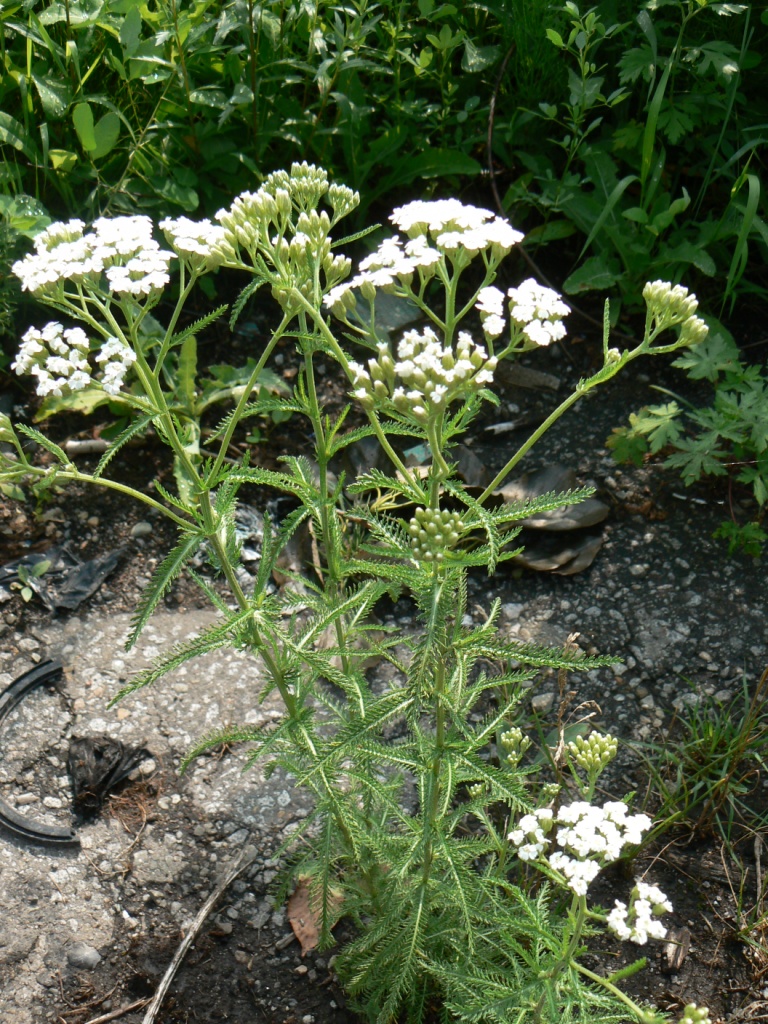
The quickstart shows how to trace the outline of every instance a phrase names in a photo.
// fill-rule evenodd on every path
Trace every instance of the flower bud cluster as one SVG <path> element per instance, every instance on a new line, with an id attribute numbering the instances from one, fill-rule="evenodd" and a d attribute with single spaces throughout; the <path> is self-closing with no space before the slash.
<path id="1" fill-rule="evenodd" d="M 581 735 L 566 745 L 567 752 L 571 759 L 589 775 L 597 775 L 616 756 L 618 749 L 618 740 L 608 734 L 604 735 L 594 732 L 585 740 Z"/>
<path id="2" fill-rule="evenodd" d="M 210 220 L 193 221 L 185 217 L 163 219 L 158 225 L 163 230 L 166 240 L 177 256 L 193 270 L 204 273 L 215 269 L 225 263 L 233 261 L 235 257 L 234 248 L 227 242 L 225 228 L 213 224 Z"/>
<path id="3" fill-rule="evenodd" d="M 666 329 L 681 324 L 680 339 L 684 344 L 696 344 L 704 340 L 708 333 L 708 327 L 702 319 L 694 315 L 698 307 L 698 301 L 695 295 L 691 293 L 684 286 L 658 280 L 646 284 L 643 289 L 643 295 L 648 309 L 655 323 L 656 330 Z"/>
<path id="4" fill-rule="evenodd" d="M 525 753 L 531 745 L 531 740 L 523 734 L 522 730 L 518 727 L 514 727 L 501 734 L 499 738 L 502 747 L 505 753 L 506 761 L 513 769 L 517 768 Z"/>
<path id="5" fill-rule="evenodd" d="M 568 887 L 581 896 L 586 894 L 589 883 L 595 878 L 602 866 L 617 859 L 626 846 L 640 844 L 643 833 L 651 827 L 651 819 L 643 814 L 630 815 L 624 802 L 608 802 L 601 808 L 584 801 L 577 801 L 561 807 L 554 821 L 559 826 L 554 839 L 559 848 L 545 858 L 549 866 L 563 876 Z M 535 860 L 542 855 L 545 840 L 528 827 L 530 816 L 523 816 L 517 829 L 510 832 L 508 838 L 518 848 L 518 854 L 522 859 Z M 525 857 L 521 851 L 524 847 L 526 851 Z"/>
<path id="6" fill-rule="evenodd" d="M 90 232 L 84 234 L 84 223 L 78 220 L 54 223 L 34 239 L 35 251 L 13 265 L 13 271 L 21 280 L 23 289 L 40 296 L 61 296 L 64 282 L 70 281 L 77 285 L 88 285 L 95 290 L 99 289 L 102 273 L 106 276 L 109 288 L 113 293 L 140 296 L 152 296 L 169 282 L 168 266 L 175 254 L 162 249 L 152 236 L 152 220 L 145 216 L 102 218 L 95 221 Z"/>
<path id="7" fill-rule="evenodd" d="M 607 928 L 623 940 L 635 942 L 640 945 L 646 945 L 648 938 L 663 939 L 666 935 L 666 929 L 657 918 L 664 913 L 673 911 L 672 905 L 664 893 L 657 887 L 638 881 L 630 894 L 630 906 L 616 899 L 614 908 L 607 916 Z"/>
<path id="8" fill-rule="evenodd" d="M 97 383 L 91 375 L 88 359 L 90 344 L 85 332 L 80 328 L 64 329 L 59 322 L 50 322 L 41 330 L 30 328 L 23 336 L 18 355 L 10 367 L 19 375 L 28 374 L 37 378 L 37 394 L 44 397 L 51 394 L 59 397 Z M 133 351 L 115 338 L 109 338 L 95 360 L 103 365 L 102 384 L 103 389 L 113 395 L 119 393 L 127 370 L 136 358 Z"/>
<path id="9" fill-rule="evenodd" d="M 372 408 L 376 402 L 386 404 L 389 400 L 398 412 L 412 417 L 425 424 L 434 412 L 445 409 L 455 398 L 463 397 L 491 382 L 497 362 L 496 357 L 489 357 L 484 347 L 475 344 L 468 332 L 459 333 L 455 352 L 441 343 L 433 329 L 427 326 L 422 332 L 412 330 L 405 332 L 397 348 L 398 361 L 394 362 L 387 345 L 379 344 L 377 357 L 368 361 L 368 370 L 355 362 L 349 363 L 355 389 L 353 394 L 365 407 Z M 403 385 L 395 386 L 398 377 Z"/>
<path id="10" fill-rule="evenodd" d="M 346 257 L 332 255 L 330 231 L 334 224 L 359 204 L 359 194 L 342 185 L 329 185 L 326 171 L 304 162 L 292 165 L 291 172 L 279 171 L 269 174 L 257 192 L 245 192 L 236 198 L 229 209 L 219 211 L 215 218 L 222 226 L 224 241 L 236 255 L 241 249 L 248 253 L 251 262 L 267 272 L 273 270 L 272 293 L 287 310 L 292 289 L 298 287 L 308 299 L 314 300 L 314 267 L 321 266 L 325 276 L 324 290 L 333 289 L 350 273 L 351 263 Z M 331 207 L 332 215 L 317 208 L 323 196 Z"/>
<path id="11" fill-rule="evenodd" d="M 544 287 L 530 277 L 516 288 L 509 289 L 508 294 L 510 301 L 509 311 L 512 321 L 522 326 L 522 332 L 530 342 L 538 346 L 546 346 L 564 337 L 567 331 L 561 319 L 570 313 L 570 308 L 554 290 Z"/>
<path id="12" fill-rule="evenodd" d="M 711 1024 L 711 1020 L 707 1007 L 699 1007 L 694 1003 L 685 1005 L 683 1015 L 680 1019 L 679 1024 Z"/>
<path id="13" fill-rule="evenodd" d="M 444 560 L 446 552 L 454 548 L 460 539 L 463 529 L 463 524 L 459 512 L 421 507 L 415 510 L 414 517 L 409 521 L 408 531 L 411 537 L 411 546 L 415 556 L 422 561 L 439 563 Z"/>

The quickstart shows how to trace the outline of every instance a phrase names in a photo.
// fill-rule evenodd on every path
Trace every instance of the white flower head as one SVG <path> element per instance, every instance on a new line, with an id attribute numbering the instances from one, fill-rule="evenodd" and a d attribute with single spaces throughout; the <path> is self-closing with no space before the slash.
<path id="1" fill-rule="evenodd" d="M 228 246 L 225 228 L 214 224 L 209 220 L 193 221 L 185 216 L 174 219 L 168 218 L 160 222 L 159 226 L 164 233 L 167 241 L 176 254 L 194 269 L 203 268 L 207 270 L 213 269 L 225 262 Z M 234 250 L 230 250 L 230 257 L 234 259 Z"/>
<path id="2" fill-rule="evenodd" d="M 36 391 L 41 397 L 50 394 L 61 396 L 70 391 L 80 390 L 91 382 L 87 357 L 89 346 L 88 338 L 80 328 L 64 329 L 59 322 L 49 322 L 42 330 L 32 327 L 25 332 L 16 360 L 10 366 L 18 375 L 29 374 L 37 379 Z"/>
<path id="3" fill-rule="evenodd" d="M 509 289 L 508 294 L 510 301 L 509 311 L 511 319 L 522 327 L 523 332 L 530 341 L 539 346 L 546 346 L 565 336 L 566 330 L 561 319 L 570 313 L 570 309 L 558 293 L 540 284 L 530 277 L 517 288 Z"/>

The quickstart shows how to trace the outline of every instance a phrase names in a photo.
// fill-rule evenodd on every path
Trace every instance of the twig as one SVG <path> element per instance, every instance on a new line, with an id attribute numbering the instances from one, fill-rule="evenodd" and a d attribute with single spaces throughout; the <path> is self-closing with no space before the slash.
<path id="1" fill-rule="evenodd" d="M 145 998 L 141 998 L 132 1003 L 117 1009 L 86 1022 L 86 1024 L 105 1024 L 110 1021 L 114 1020 L 134 1010 L 141 1009 L 150 1001 Z"/>
<path id="2" fill-rule="evenodd" d="M 229 870 L 200 910 L 183 939 L 166 972 L 151 1002 L 143 1020 L 143 1024 L 153 1024 L 172 981 L 188 950 L 197 934 L 216 903 L 236 877 L 254 861 L 256 855 L 246 857 L 248 848 L 246 846 L 235 863 Z"/>

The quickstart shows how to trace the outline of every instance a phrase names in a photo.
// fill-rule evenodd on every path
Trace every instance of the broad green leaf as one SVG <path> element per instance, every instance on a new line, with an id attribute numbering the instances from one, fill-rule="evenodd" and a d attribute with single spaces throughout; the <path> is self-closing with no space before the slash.
<path id="1" fill-rule="evenodd" d="M 550 42 L 560 49 L 564 48 L 565 44 L 560 34 L 552 28 L 546 28 L 546 35 Z"/>
<path id="2" fill-rule="evenodd" d="M 94 131 L 94 124 L 93 113 L 90 104 L 83 102 L 75 105 L 72 115 L 73 123 L 82 147 L 86 152 L 91 153 L 97 148 L 97 143 Z"/>
<path id="3" fill-rule="evenodd" d="M 6 143 L 22 153 L 33 163 L 39 159 L 39 152 L 27 133 L 23 125 L 5 112 L 0 111 L 0 143 Z"/>
<path id="4" fill-rule="evenodd" d="M 33 72 L 31 77 L 39 96 L 46 118 L 50 120 L 57 120 L 64 116 L 71 98 L 69 82 L 54 77 L 39 75 Z"/>
<path id="5" fill-rule="evenodd" d="M 73 170 L 77 163 L 77 154 L 67 150 L 57 149 L 49 150 L 49 159 L 53 170 L 60 171 L 65 174 Z"/>
<path id="6" fill-rule="evenodd" d="M 197 343 L 195 335 L 191 335 L 184 339 L 180 350 L 178 368 L 178 392 L 189 409 L 193 408 L 195 401 L 195 396 L 197 365 Z"/>
<path id="7" fill-rule="evenodd" d="M 572 274 L 563 282 L 563 289 L 568 294 L 576 294 L 590 290 L 608 290 L 621 280 L 622 275 L 618 264 L 612 261 L 606 262 L 602 256 L 593 256 L 588 259 Z"/>
<path id="8" fill-rule="evenodd" d="M 673 65 L 673 61 L 669 60 L 649 106 L 646 119 L 646 125 L 643 138 L 641 168 L 640 181 L 644 190 L 651 168 L 659 113 Z"/>
<path id="9" fill-rule="evenodd" d="M 469 73 L 478 73 L 485 70 L 493 65 L 497 60 L 499 56 L 499 47 L 494 45 L 476 47 L 468 37 L 465 41 L 465 48 L 461 66 L 463 70 Z"/>
<path id="10" fill-rule="evenodd" d="M 151 186 L 158 195 L 188 212 L 194 212 L 199 204 L 199 195 L 193 188 L 183 186 L 172 178 L 156 175 L 149 179 Z"/>
<path id="11" fill-rule="evenodd" d="M 127 13 L 125 17 L 119 33 L 119 39 L 124 51 L 124 60 L 134 55 L 140 42 L 142 20 L 140 11 L 138 7 L 132 7 Z"/>
<path id="12" fill-rule="evenodd" d="M 538 226 L 534 228 L 525 235 L 525 244 L 531 244 L 535 242 L 546 242 L 558 240 L 570 237 L 574 234 L 576 229 L 573 223 L 568 220 L 554 220 Z"/>
<path id="13" fill-rule="evenodd" d="M 90 156 L 95 160 L 104 157 L 113 149 L 120 135 L 120 120 L 117 114 L 112 111 L 107 111 L 94 126 L 94 134 L 96 145 Z"/>
<path id="14" fill-rule="evenodd" d="M 394 170 L 380 184 L 374 191 L 375 196 L 398 186 L 408 184 L 420 178 L 429 178 L 456 175 L 468 176 L 482 173 L 483 168 L 476 160 L 459 151 L 436 148 L 429 148 L 421 154 L 398 161 Z"/>
<path id="15" fill-rule="evenodd" d="M 67 411 L 72 411 L 90 414 L 97 408 L 114 400 L 112 396 L 104 392 L 101 388 L 93 387 L 88 387 L 64 396 L 49 396 L 44 400 L 35 416 L 35 422 L 43 421 L 53 415 Z"/>

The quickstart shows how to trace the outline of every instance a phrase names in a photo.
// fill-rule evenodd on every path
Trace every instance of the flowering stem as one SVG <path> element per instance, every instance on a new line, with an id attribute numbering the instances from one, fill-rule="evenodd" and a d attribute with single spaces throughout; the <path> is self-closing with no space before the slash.
<path id="1" fill-rule="evenodd" d="M 159 502 L 143 492 L 105 477 L 94 477 L 88 474 L 82 473 L 73 466 L 72 469 L 62 469 L 57 472 L 57 476 L 64 479 L 92 484 L 120 492 L 141 501 L 160 512 L 186 531 L 194 531 L 194 524 L 182 518 Z M 43 477 L 46 471 L 42 471 L 31 465 L 25 467 Z"/>
<path id="2" fill-rule="evenodd" d="M 633 1013 L 641 1024 L 663 1024 L 664 1019 L 652 1012 L 647 1012 L 643 1010 L 619 988 L 607 979 L 593 972 L 574 959 L 572 966 L 580 973 L 609 991 L 615 997 L 625 1004 Z"/>
<path id="3" fill-rule="evenodd" d="M 281 338 L 286 327 L 292 318 L 290 314 L 286 313 L 279 324 L 262 354 L 244 388 L 222 438 L 218 456 L 208 476 L 208 481 L 215 481 L 220 470 L 233 435 L 238 424 L 258 378 L 262 371 L 276 344 Z"/>
<path id="4" fill-rule="evenodd" d="M 354 380 L 349 368 L 349 362 L 323 317 L 298 289 L 293 289 L 291 295 L 295 300 L 312 319 L 337 360 L 342 367 L 349 380 Z M 373 410 L 365 410 L 379 442 L 397 470 L 405 480 L 414 483 L 412 476 L 389 442 Z"/>

